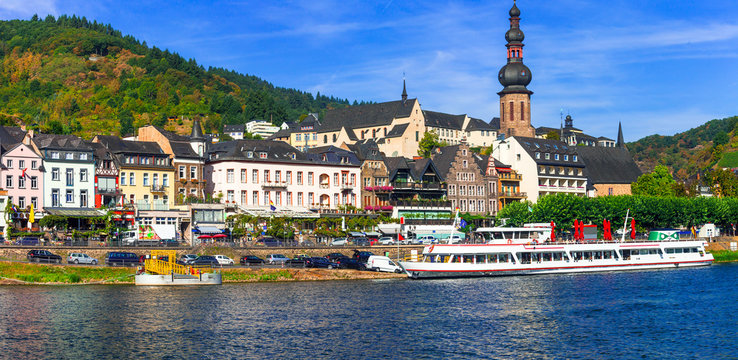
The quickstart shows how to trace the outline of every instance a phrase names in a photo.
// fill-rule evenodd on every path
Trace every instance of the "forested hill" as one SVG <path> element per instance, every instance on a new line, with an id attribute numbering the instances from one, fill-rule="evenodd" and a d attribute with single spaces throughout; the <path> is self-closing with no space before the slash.
<path id="1" fill-rule="evenodd" d="M 205 68 L 192 59 L 187 60 L 175 53 L 149 46 L 106 25 L 74 16 L 47 17 L 43 20 L 35 16 L 30 20 L 0 21 L 0 122 L 5 125 L 23 124 L 36 126 L 51 133 L 72 133 L 88 138 L 95 134 L 130 134 L 139 126 L 154 124 L 182 132 L 190 124 L 187 118 L 202 117 L 206 132 L 219 132 L 224 124 L 240 124 L 256 119 L 271 120 L 277 124 L 287 121 L 297 121 L 310 112 L 323 112 L 327 109 L 349 106 L 349 100 L 310 94 L 299 90 L 277 87 L 262 79 L 221 68 Z"/>
<path id="2" fill-rule="evenodd" d="M 690 178 L 696 174 L 717 167 L 726 167 L 731 168 L 738 167 L 738 128 L 738 117 L 734 116 L 729 118 L 712 120 L 700 126 L 672 136 L 651 135 L 626 145 L 643 172 L 649 172 L 657 165 L 662 164 L 667 166 L 672 170 L 675 177 L 682 180 Z"/>

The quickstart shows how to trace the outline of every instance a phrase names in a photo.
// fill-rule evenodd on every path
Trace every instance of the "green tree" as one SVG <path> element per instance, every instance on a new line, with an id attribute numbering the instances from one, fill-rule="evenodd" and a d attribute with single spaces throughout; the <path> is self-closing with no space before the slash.
<path id="1" fill-rule="evenodd" d="M 728 135 L 725 131 L 721 131 L 716 134 L 714 139 L 713 142 L 715 145 L 723 145 L 727 144 L 730 140 Z"/>
<path id="2" fill-rule="evenodd" d="M 60 121 L 56 120 L 50 120 L 49 122 L 48 120 L 42 130 L 46 133 L 53 134 L 64 134 L 64 126 Z"/>
<path id="3" fill-rule="evenodd" d="M 560 135 L 558 131 L 552 130 L 553 131 L 549 131 L 546 135 L 546 139 L 556 140 L 560 140 Z"/>
<path id="4" fill-rule="evenodd" d="M 425 133 L 423 137 L 419 143 L 418 155 L 424 158 L 428 158 L 431 157 L 432 150 L 437 147 L 445 146 L 445 142 L 439 142 L 439 136 L 434 132 L 430 131 Z"/>
<path id="5" fill-rule="evenodd" d="M 658 165 L 651 173 L 641 175 L 631 187 L 633 195 L 664 196 L 674 196 L 675 191 L 674 190 L 675 181 L 666 166 L 662 165 Z"/>

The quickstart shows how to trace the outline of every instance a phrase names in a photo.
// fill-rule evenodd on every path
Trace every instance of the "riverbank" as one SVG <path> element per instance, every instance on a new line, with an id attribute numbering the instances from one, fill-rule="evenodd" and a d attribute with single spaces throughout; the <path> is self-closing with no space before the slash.
<path id="1" fill-rule="evenodd" d="M 133 284 L 136 268 L 123 268 L 92 266 L 75 266 L 41 265 L 26 263 L 0 261 L 0 285 L 32 285 L 36 284 L 55 285 L 84 284 Z M 224 283 L 241 283 L 283 281 L 318 281 L 341 280 L 356 280 L 406 278 L 405 274 L 384 273 L 337 269 L 271 268 L 225 268 L 221 270 Z"/>
<path id="2" fill-rule="evenodd" d="M 715 258 L 715 262 L 738 262 L 738 251 L 722 250 L 715 250 L 710 252 L 713 256 Z"/>

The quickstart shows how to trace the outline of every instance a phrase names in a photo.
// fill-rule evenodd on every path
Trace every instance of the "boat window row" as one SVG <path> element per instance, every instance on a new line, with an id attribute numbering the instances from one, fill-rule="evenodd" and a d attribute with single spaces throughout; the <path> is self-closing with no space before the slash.
<path id="1" fill-rule="evenodd" d="M 698 253 L 699 251 L 697 247 L 690 247 L 686 248 L 666 248 L 665 251 L 668 254 L 692 253 Z"/>
<path id="2" fill-rule="evenodd" d="M 487 254 L 433 254 L 424 256 L 423 262 L 459 263 L 479 264 L 500 263 L 514 263 L 514 259 L 510 253 L 491 253 Z"/>
<path id="3" fill-rule="evenodd" d="M 625 249 L 621 250 L 621 257 L 626 260 L 629 260 L 631 256 L 658 255 L 663 254 L 659 248 L 647 248 L 645 249 Z"/>
<path id="4" fill-rule="evenodd" d="M 521 263 L 525 264 L 545 262 L 554 261 L 568 261 L 569 259 L 568 255 L 564 251 L 559 252 L 521 252 L 516 254 Z"/>
<path id="5" fill-rule="evenodd" d="M 598 260 L 617 259 L 616 250 L 605 250 L 603 251 L 571 251 L 572 257 L 575 261 L 586 260 Z"/>

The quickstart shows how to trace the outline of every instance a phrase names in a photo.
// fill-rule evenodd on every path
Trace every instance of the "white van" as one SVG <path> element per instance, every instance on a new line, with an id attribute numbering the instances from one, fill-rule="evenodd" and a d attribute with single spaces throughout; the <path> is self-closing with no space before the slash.
<path id="1" fill-rule="evenodd" d="M 367 270 L 371 270 L 385 272 L 391 272 L 400 273 L 403 271 L 401 267 L 392 261 L 389 257 L 385 256 L 371 255 L 367 260 L 366 266 Z"/>
<path id="2" fill-rule="evenodd" d="M 448 237 L 450 238 L 445 239 L 445 243 L 450 244 L 457 244 L 461 242 L 463 240 L 462 236 L 458 235 L 455 234 L 455 235 Z"/>

